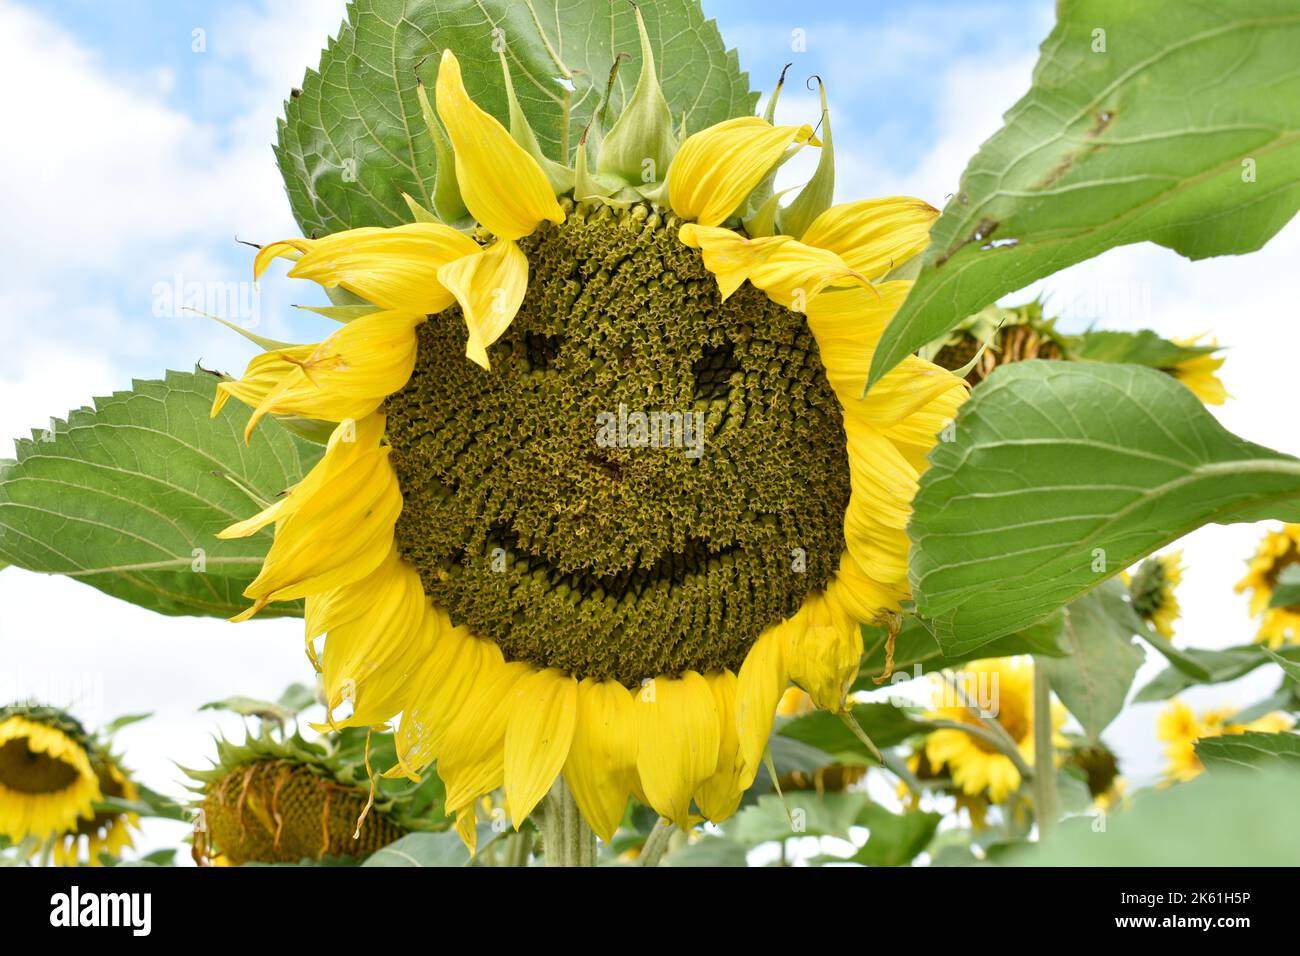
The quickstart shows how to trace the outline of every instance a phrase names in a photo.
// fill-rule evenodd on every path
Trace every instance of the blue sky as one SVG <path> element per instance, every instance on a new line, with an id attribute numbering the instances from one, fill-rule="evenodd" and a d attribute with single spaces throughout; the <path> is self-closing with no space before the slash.
<path id="1" fill-rule="evenodd" d="M 248 280 L 251 256 L 233 237 L 262 241 L 295 234 L 270 147 L 281 102 L 343 16 L 340 0 L 181 0 L 174 2 L 56 0 L 39 3 L 0 0 L 0 80 L 13 92 L 6 104 L 11 135 L 0 155 L 0 221 L 8 262 L 0 299 L 0 457 L 11 451 L 7 439 L 129 381 L 196 362 L 237 371 L 251 354 L 247 343 L 198 317 L 154 315 L 155 288 L 180 277 L 215 282 Z M 834 114 L 840 199 L 910 192 L 941 206 L 968 159 L 1028 85 L 1038 44 L 1052 25 L 1050 1 L 873 3 L 704 1 L 759 90 L 767 90 L 785 62 L 794 61 L 782 118 L 815 118 L 815 95 L 800 86 L 814 72 L 828 82 Z M 236 629 L 220 621 L 165 620 L 116 602 L 76 583 L 7 569 L 0 576 L 0 698 L 35 692 L 78 706 L 91 722 L 131 710 L 154 709 L 160 716 L 126 731 L 122 739 L 152 786 L 176 791 L 174 759 L 195 764 L 209 749 L 206 733 L 239 726 L 193 710 L 200 703 L 238 693 L 273 697 L 286 683 L 310 676 L 294 622 L 264 622 Z M 1244 436 L 1293 452 L 1300 450 L 1291 421 L 1292 385 L 1276 371 L 1275 356 L 1300 353 L 1292 277 L 1300 236 L 1293 225 L 1255 256 L 1190 264 L 1154 246 L 1126 247 L 1065 271 L 1022 294 L 1046 294 L 1071 325 L 1152 326 L 1168 336 L 1212 331 L 1234 346 L 1224 377 L 1237 400 L 1218 413 L 1226 425 Z M 1209 528 L 1187 539 L 1184 640 L 1197 647 L 1242 643 L 1252 633 L 1243 602 L 1229 591 L 1260 529 Z M 305 341 L 323 332 L 289 304 L 319 300 L 303 283 L 267 281 L 258 304 L 259 333 Z M 1137 708 L 1107 733 L 1139 781 L 1159 768 L 1150 708 Z M 1249 703 L 1260 688 L 1254 685 L 1201 691 L 1198 704 Z M 806 31 L 807 52 L 790 50 L 794 29 Z M 193 51 L 193 30 L 204 30 L 205 51 Z M 796 184 L 807 170 L 792 162 L 786 173 Z"/>

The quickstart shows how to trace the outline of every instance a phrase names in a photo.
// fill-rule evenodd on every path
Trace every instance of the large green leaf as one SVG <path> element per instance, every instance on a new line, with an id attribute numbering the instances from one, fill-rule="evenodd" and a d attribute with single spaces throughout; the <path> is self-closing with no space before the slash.
<path id="1" fill-rule="evenodd" d="M 453 830 L 436 833 L 410 833 L 379 850 L 364 861 L 361 867 L 462 867 L 469 863 L 470 855 L 463 842 Z"/>
<path id="2" fill-rule="evenodd" d="M 1054 839 L 999 860 L 1011 865 L 1172 867 L 1177 866 L 1293 866 L 1300 857 L 1300 815 L 1294 811 L 1300 792 L 1300 773 L 1278 767 L 1205 774 L 1186 784 L 1136 794 L 1131 808 L 1109 813 L 1104 819 L 1085 816 L 1063 821 Z"/>
<path id="3" fill-rule="evenodd" d="M 1079 721 L 1090 738 L 1095 741 L 1120 712 L 1138 669 L 1144 661 L 1144 654 L 1132 639 L 1140 624 L 1125 597 L 1126 589 L 1118 580 L 1112 579 L 1064 608 L 1064 638 L 1073 653 L 1063 659 L 1041 658 L 1035 664 L 1046 669 L 1052 688 L 1066 707 Z"/>
<path id="4" fill-rule="evenodd" d="M 1186 388 L 1164 373 L 1133 365 L 1030 361 L 999 367 L 974 393 L 956 418 L 954 440 L 937 445 L 914 502 L 910 572 L 918 613 L 930 620 L 945 654 L 958 655 L 1033 624 L 1141 558 L 1206 523 L 1294 516 L 1300 493 L 1300 461 L 1243 440 L 1224 430 Z"/>
<path id="5" fill-rule="evenodd" d="M 1249 769 L 1282 764 L 1300 770 L 1300 735 L 1292 733 L 1275 733 L 1248 732 L 1200 739 L 1195 745 L 1197 755 L 1210 772 L 1221 771 L 1224 767 Z"/>
<path id="6" fill-rule="evenodd" d="M 1188 3 L 1183 0 L 1075 0 L 1058 4 L 1058 23 L 1043 45 L 1030 92 L 1006 114 L 1004 127 L 986 142 L 967 167 L 958 190 L 936 224 L 914 289 L 886 332 L 872 362 L 872 382 L 914 350 L 1006 293 L 1116 246 L 1151 240 L 1194 259 L 1257 250 L 1293 216 L 1300 204 L 1300 76 L 1294 53 L 1300 45 L 1300 11 L 1293 0 L 1255 0 L 1249 3 Z"/>
<path id="7" fill-rule="evenodd" d="M 268 419 L 261 423 L 246 447 L 242 435 L 250 412 L 233 401 L 214 420 L 209 417 L 217 379 L 206 373 L 168 372 L 164 381 L 136 381 L 132 390 L 96 400 L 94 408 L 82 408 L 31 439 L 17 441 L 17 460 L 0 462 L 0 559 L 32 571 L 67 575 L 129 602 L 166 614 L 230 617 L 250 604 L 241 592 L 256 575 L 271 541 L 270 528 L 243 540 L 219 541 L 217 531 L 250 515 L 302 478 L 322 451 Z M 268 605 L 264 616 L 301 614 L 301 604 Z"/>
<path id="8" fill-rule="evenodd" d="M 905 866 L 928 846 L 942 818 L 942 814 L 912 810 L 897 815 L 879 805 L 870 804 L 860 814 L 859 821 L 869 827 L 869 839 L 850 859 L 855 862 L 873 866 Z"/>
<path id="9" fill-rule="evenodd" d="M 390 225 L 411 220 L 400 193 L 406 192 L 430 208 L 436 167 L 435 148 L 424 124 L 416 94 L 417 70 L 431 90 L 441 50 L 451 48 L 460 60 L 467 89 L 480 106 L 504 121 L 508 113 L 496 40 L 502 40 L 519 100 L 548 158 L 567 161 L 598 106 L 617 56 L 624 56 L 610 98 L 610 116 L 616 116 L 634 89 L 641 61 L 633 4 L 594 0 L 352 0 L 346 21 L 324 50 L 320 65 L 286 103 L 276 153 L 295 215 L 306 235 L 322 235 L 353 227 Z M 756 100 L 734 50 L 727 51 L 714 21 L 705 19 L 698 0 L 662 0 L 640 5 L 673 118 L 690 133 L 731 117 L 752 114 Z"/>
<path id="10" fill-rule="evenodd" d="M 777 734 L 808 745 L 842 762 L 855 763 L 876 763 L 874 755 L 837 716 L 827 711 L 819 710 L 788 720 L 778 728 Z M 879 748 L 890 747 L 930 727 L 927 723 L 917 720 L 902 709 L 889 703 L 872 702 L 854 705 L 852 712 L 857 723 Z"/>

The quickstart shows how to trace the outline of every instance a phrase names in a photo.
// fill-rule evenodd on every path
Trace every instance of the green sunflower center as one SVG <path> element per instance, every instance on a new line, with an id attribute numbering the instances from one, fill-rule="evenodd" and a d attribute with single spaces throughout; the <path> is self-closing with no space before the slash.
<path id="1" fill-rule="evenodd" d="M 77 770 L 69 764 L 42 752 L 31 750 L 24 738 L 16 738 L 5 742 L 0 748 L 0 785 L 12 791 L 33 794 L 53 794 L 63 791 L 76 781 L 79 775 Z"/>
<path id="2" fill-rule="evenodd" d="M 531 268 L 523 306 L 504 336 L 490 350 L 489 372 L 466 360 L 464 319 L 455 307 L 420 326 L 418 363 L 408 386 L 387 401 L 388 434 L 405 504 L 395 532 L 400 552 L 419 571 L 428 595 L 458 623 L 498 643 L 507 658 L 630 686 L 655 675 L 738 667 L 758 635 L 797 610 L 807 594 L 826 586 L 844 549 L 843 522 L 850 490 L 844 423 L 805 319 L 746 285 L 724 303 L 698 252 L 677 240 L 678 222 L 640 206 L 625 212 L 577 209 L 560 227 L 547 224 L 521 243 Z"/>

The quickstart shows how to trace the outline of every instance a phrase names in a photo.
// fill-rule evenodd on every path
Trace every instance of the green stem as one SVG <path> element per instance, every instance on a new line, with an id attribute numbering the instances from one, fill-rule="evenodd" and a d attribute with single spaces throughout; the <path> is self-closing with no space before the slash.
<path id="1" fill-rule="evenodd" d="M 1055 827 L 1059 813 L 1050 696 L 1051 692 L 1048 672 L 1039 659 L 1035 657 L 1033 687 L 1034 736 L 1035 767 L 1038 771 L 1033 777 L 1035 809 L 1040 841 L 1049 836 Z"/>
<path id="2" fill-rule="evenodd" d="M 556 782 L 547 797 L 543 816 L 544 854 L 546 866 L 587 867 L 596 865 L 596 841 L 595 834 L 583 819 L 571 792 L 561 776 Z"/>
<path id="3" fill-rule="evenodd" d="M 645 842 L 637 861 L 638 865 L 644 867 L 657 867 L 668 849 L 674 830 L 673 824 L 666 819 L 660 818 L 652 829 Z"/>
<path id="4" fill-rule="evenodd" d="M 525 827 L 512 836 L 508 842 L 505 863 L 508 867 L 528 867 L 533 843 L 533 833 L 531 829 Z"/>
<path id="5" fill-rule="evenodd" d="M 961 731 L 986 742 L 1011 760 L 1024 780 L 1032 780 L 1035 776 L 1033 770 L 1014 745 L 1008 745 L 1007 739 L 990 731 L 983 726 L 964 722 L 938 719 L 926 721 L 927 728 L 936 729 L 945 729 Z"/>

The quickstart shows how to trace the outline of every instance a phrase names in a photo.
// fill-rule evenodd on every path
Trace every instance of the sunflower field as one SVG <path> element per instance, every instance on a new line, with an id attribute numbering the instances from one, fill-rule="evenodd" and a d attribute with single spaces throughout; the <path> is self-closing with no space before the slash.
<path id="1" fill-rule="evenodd" d="M 51 575 L 167 619 L 168 644 L 111 643 L 137 675 L 110 695 L 122 717 L 50 688 L 18 649 L 36 641 L 51 660 L 75 660 L 73 632 L 95 633 L 95 611 L 72 628 L 7 613 L 0 635 L 0 860 L 8 867 L 790 867 L 1275 866 L 1300 858 L 1300 436 L 1278 451 L 1251 440 L 1252 425 L 1279 411 L 1252 389 L 1289 381 L 1289 352 L 1267 338 L 1247 290 L 1206 329 L 1144 308 L 1082 318 L 1059 293 L 1081 267 L 1097 287 L 1149 252 L 1169 269 L 1139 286 L 1160 299 L 1227 261 L 1244 271 L 1300 209 L 1300 9 L 1298 0 L 1071 0 L 1014 7 L 1041 45 L 1002 118 L 930 196 L 890 195 L 856 146 L 911 120 L 868 87 L 886 57 L 927 90 L 925 48 L 882 43 L 811 62 L 818 35 L 782 4 L 774 43 L 696 0 L 351 0 L 314 64 L 290 90 L 249 177 L 228 176 L 195 206 L 240 223 L 244 189 L 285 205 L 297 228 L 237 237 L 244 280 L 221 305 L 168 278 L 166 330 L 198 326 L 241 364 L 218 367 L 171 330 L 136 352 L 135 378 L 65 414 L 34 390 L 3 390 L 10 418 L 39 424 L 0 466 L 0 606 Z M 154 711 L 160 685 L 190 686 L 214 739 Z M 98 239 L 63 223 L 60 268 L 75 271 Z M 75 348 L 77 334 L 36 310 L 45 353 Z M 1295 303 L 1294 262 L 1267 320 L 1284 326 Z M 866 3 L 835 8 L 844 32 L 884 13 Z M 259 301 L 301 305 L 292 321 L 240 303 L 254 283 Z M 997 56 L 996 31 L 952 7 L 973 19 L 976 55 Z M 186 163 L 220 144 L 181 128 Z M 219 40 L 195 28 L 193 55 L 224 56 Z M 211 644 L 185 636 L 229 620 Z M 95 191 L 115 189 L 111 155 Z M 294 670 L 270 667 L 290 644 Z"/>

